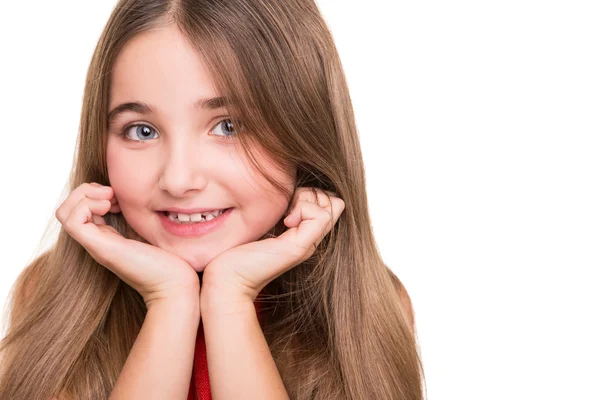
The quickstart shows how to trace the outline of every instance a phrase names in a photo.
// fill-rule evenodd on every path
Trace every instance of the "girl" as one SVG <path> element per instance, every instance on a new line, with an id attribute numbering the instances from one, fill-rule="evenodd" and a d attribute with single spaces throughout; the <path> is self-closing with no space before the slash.
<path id="1" fill-rule="evenodd" d="M 328 399 L 421 399 L 423 378 L 409 295 L 378 254 L 369 218 L 363 164 L 349 93 L 332 36 L 313 0 L 122 0 L 117 4 L 99 40 L 87 75 L 77 152 L 67 197 L 54 214 L 62 226 L 57 241 L 23 270 L 12 291 L 8 333 L 1 342 L 0 399 Z"/>

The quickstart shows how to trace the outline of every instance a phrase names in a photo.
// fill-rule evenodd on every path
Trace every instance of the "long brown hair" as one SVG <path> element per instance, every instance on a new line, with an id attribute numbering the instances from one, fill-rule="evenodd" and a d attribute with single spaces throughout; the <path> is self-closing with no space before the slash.
<path id="1" fill-rule="evenodd" d="M 337 193 L 345 201 L 345 209 L 334 228 L 320 244 L 313 257 L 278 277 L 263 289 L 261 301 L 263 331 L 291 399 L 423 399 L 424 379 L 410 301 L 402 284 L 382 260 L 375 241 L 368 209 L 364 168 L 349 90 L 333 38 L 314 0 L 121 0 L 115 7 L 101 35 L 87 73 L 75 159 L 67 190 L 71 191 L 86 181 L 110 185 L 106 166 L 107 115 L 111 71 L 117 55 L 127 41 L 145 31 L 174 24 L 205 59 L 219 93 L 231 100 L 228 113 L 242 124 L 236 129 L 243 151 L 257 169 L 277 188 L 286 193 L 284 185 L 273 180 L 254 158 L 251 149 L 257 143 L 284 168 L 297 173 L 296 187 L 315 187 Z M 93 258 L 60 227 L 55 244 L 36 257 L 23 271 L 10 291 L 7 334 L 0 343 L 0 399 L 47 399 L 51 393 L 77 399 L 108 398 L 144 320 L 146 309 L 141 296 Z M 128 238 L 144 241 L 127 223 L 122 214 L 106 214 L 107 222 Z M 280 235 L 286 228 L 281 221 L 263 237 Z"/>

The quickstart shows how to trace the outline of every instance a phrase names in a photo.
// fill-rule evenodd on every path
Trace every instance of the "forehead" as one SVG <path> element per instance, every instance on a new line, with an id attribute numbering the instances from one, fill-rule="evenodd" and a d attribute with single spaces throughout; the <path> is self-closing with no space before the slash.
<path id="1" fill-rule="evenodd" d="M 110 108 L 122 102 L 129 100 L 139 100 L 155 104 L 165 104 L 174 101 L 179 104 L 184 101 L 189 104 L 200 98 L 218 97 L 212 79 L 201 54 L 193 48 L 176 27 L 170 26 L 150 30 L 142 33 L 129 40 L 120 51 L 115 61 L 111 74 L 110 97 Z"/>

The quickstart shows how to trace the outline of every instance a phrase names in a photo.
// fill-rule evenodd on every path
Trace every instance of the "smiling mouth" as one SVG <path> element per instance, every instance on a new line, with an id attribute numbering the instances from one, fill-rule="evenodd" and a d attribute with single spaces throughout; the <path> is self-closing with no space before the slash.
<path id="1" fill-rule="evenodd" d="M 174 213 L 167 211 L 159 211 L 160 213 L 169 218 L 169 220 L 178 224 L 193 224 L 206 222 L 210 221 L 219 217 L 224 213 L 228 211 L 234 207 L 230 207 L 213 212 L 198 213 L 192 214 Z"/>

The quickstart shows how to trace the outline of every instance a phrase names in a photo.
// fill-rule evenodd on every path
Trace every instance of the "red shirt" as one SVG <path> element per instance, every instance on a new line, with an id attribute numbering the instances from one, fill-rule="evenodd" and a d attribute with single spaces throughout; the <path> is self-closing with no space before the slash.
<path id="1" fill-rule="evenodd" d="M 194 360 L 190 388 L 187 400 L 211 400 L 211 396 L 209 379 L 206 352 L 206 347 L 204 337 L 203 325 L 201 320 L 199 326 L 196 341 Z M 260 307 L 257 299 L 254 303 L 257 315 L 260 319 Z"/>

